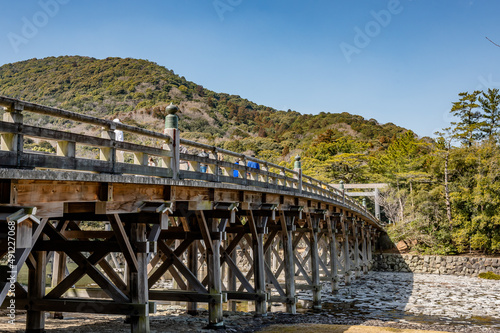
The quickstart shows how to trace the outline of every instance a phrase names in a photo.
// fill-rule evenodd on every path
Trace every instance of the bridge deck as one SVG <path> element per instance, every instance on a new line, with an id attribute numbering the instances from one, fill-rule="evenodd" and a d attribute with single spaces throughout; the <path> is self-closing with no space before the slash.
<path id="1" fill-rule="evenodd" d="M 132 332 L 149 332 L 149 312 L 154 311 L 154 301 L 184 301 L 192 314 L 196 312 L 198 302 L 209 303 L 209 327 L 223 327 L 222 304 L 228 301 L 233 308 L 235 299 L 254 301 L 256 315 L 265 315 L 273 302 L 282 302 L 292 314 L 297 304 L 296 289 L 303 288 L 313 291 L 312 307 L 321 309 L 321 281 L 329 281 L 334 291 L 338 289 L 339 275 L 347 282 L 370 268 L 375 237 L 381 229 L 379 221 L 364 208 L 333 187 L 302 174 L 299 161 L 294 170 L 219 148 L 181 139 L 176 128 L 167 128 L 163 134 L 0 96 L 0 104 L 7 108 L 0 123 L 2 146 L 0 153 L 0 247 L 0 281 L 8 281 L 12 271 L 17 272 L 24 263 L 29 269 L 28 289 L 16 282 L 0 282 L 0 305 L 8 306 L 15 290 L 16 307 L 28 309 L 27 332 L 42 332 L 44 325 L 44 312 L 81 312 L 123 314 L 130 318 Z M 97 126 L 102 137 L 67 132 L 25 124 L 24 113 L 33 112 Z M 42 153 L 25 149 L 25 138 L 49 140 L 57 146 L 56 153 Z M 149 139 L 162 140 L 159 147 L 115 140 L 116 131 L 123 130 L 137 143 Z M 80 289 L 73 287 L 84 276 L 89 276 L 95 283 L 94 288 Z M 157 289 L 154 284 L 167 277 L 175 281 L 172 289 Z M 51 287 L 45 287 L 45 275 L 49 260 L 53 268 Z M 93 147 L 99 156 L 83 156 L 90 150 L 84 147 Z M 212 155 L 204 158 L 196 154 L 202 148 Z M 247 167 L 249 161 L 259 162 L 261 169 Z M 67 270 L 69 259 L 78 266 L 71 271 Z M 192 150 L 191 155 L 180 148 L 181 143 Z M 89 221 L 94 221 L 92 229 L 82 227 Z M 230 162 L 236 158 L 243 160 L 243 165 Z M 151 156 L 155 165 L 147 165 Z"/>

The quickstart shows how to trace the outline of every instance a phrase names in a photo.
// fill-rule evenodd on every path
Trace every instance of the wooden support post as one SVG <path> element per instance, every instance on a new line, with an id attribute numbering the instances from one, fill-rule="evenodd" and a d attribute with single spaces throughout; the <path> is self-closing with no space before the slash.
<path id="1" fill-rule="evenodd" d="M 51 287 L 55 287 L 64 279 L 66 270 L 66 261 L 67 255 L 63 252 L 54 251 L 52 266 L 52 278 Z M 63 312 L 51 312 L 51 318 L 58 319 L 63 319 Z M 63 222 L 58 222 L 61 223 Z"/>
<path id="2" fill-rule="evenodd" d="M 194 241 L 190 246 L 188 249 L 188 267 L 195 277 L 198 277 L 198 242 Z M 188 314 L 193 315 L 198 315 L 197 304 L 197 302 L 189 302 L 187 308 L 187 310 Z M 194 290 L 192 284 L 189 280 L 188 283 L 188 290 Z"/>
<path id="3" fill-rule="evenodd" d="M 148 253 L 144 252 L 136 253 L 137 263 L 137 273 L 129 269 L 129 284 L 130 298 L 132 303 L 147 305 L 149 300 L 148 297 L 148 286 L 147 263 Z M 130 319 L 132 333 L 150 333 L 149 315 L 146 311 L 146 314 L 142 314 L 138 316 L 131 316 Z M 130 236 L 132 243 L 143 242 L 147 241 L 146 223 L 133 223 L 131 226 L 131 231 Z"/>
<path id="4" fill-rule="evenodd" d="M 255 292 L 264 295 L 266 291 L 265 274 L 265 269 L 263 243 L 263 233 L 258 233 L 252 237 L 253 262 L 254 270 Z M 255 301 L 255 306 L 256 316 L 267 316 L 266 300 L 264 296 L 264 298 L 260 298 Z M 261 227 L 263 217 L 256 218 L 261 222 L 254 224 Z M 258 229 L 262 230 L 262 228 Z"/>
<path id="5" fill-rule="evenodd" d="M 232 270 L 228 268 L 228 277 L 227 275 L 228 283 L 228 290 L 231 291 L 236 291 L 236 276 Z M 228 305 L 228 310 L 231 311 L 236 311 L 237 307 L 237 303 L 233 300 L 229 300 Z M 230 255 L 231 260 L 236 263 L 237 261 L 237 251 L 233 250 Z M 228 239 L 227 243 L 230 244 L 233 240 L 235 235 L 231 234 L 228 237 Z"/>
<path id="6" fill-rule="evenodd" d="M 363 259 L 362 268 L 364 274 L 367 274 L 368 272 L 368 266 L 367 247 L 367 231 L 363 222 L 361 231 L 362 233 L 362 255 Z"/>
<path id="7" fill-rule="evenodd" d="M 34 255 L 36 262 L 34 269 L 30 269 L 28 275 L 28 297 L 30 301 L 35 300 L 39 300 L 43 298 L 45 294 L 46 263 L 46 251 L 39 251 L 34 253 Z M 40 333 L 44 332 L 45 320 L 45 316 L 44 311 L 40 311 L 28 310 L 26 320 L 26 333 Z"/>
<path id="8" fill-rule="evenodd" d="M 355 277 L 359 279 L 360 273 L 360 266 L 359 245 L 359 230 L 358 225 L 355 219 L 352 220 L 352 225 L 354 237 L 354 265 Z"/>
<path id="9" fill-rule="evenodd" d="M 332 227 L 332 233 L 329 240 L 330 240 L 329 244 L 330 248 L 330 257 L 331 279 L 331 288 L 332 294 L 337 293 L 339 288 L 338 267 L 338 253 L 336 235 L 336 226 L 337 222 L 334 220 Z"/>
<path id="10" fill-rule="evenodd" d="M 274 273 L 274 271 L 272 263 L 272 253 L 274 245 L 274 241 L 273 240 L 266 252 L 265 250 L 264 259 L 265 265 L 267 265 L 269 267 L 271 267 L 271 269 Z M 272 309 L 271 306 L 272 302 L 268 302 L 267 306 L 267 310 L 269 313 Z M 266 275 L 266 285 L 272 283 L 270 278 Z"/>
<path id="11" fill-rule="evenodd" d="M 370 265 L 369 269 L 371 269 L 373 266 L 373 255 L 374 245 L 373 247 L 374 241 L 374 236 L 371 225 L 369 231 L 368 249 L 368 253 L 369 265 Z"/>
<path id="12" fill-rule="evenodd" d="M 286 306 L 287 313 L 296 314 L 295 288 L 295 267 L 293 249 L 293 245 L 292 226 L 294 217 L 286 217 L 282 211 L 281 215 L 281 219 L 283 219 L 282 226 L 281 234 L 283 245 L 283 247 L 285 278 L 286 296 L 288 300 Z"/>
<path id="13" fill-rule="evenodd" d="M 210 294 L 214 296 L 214 299 L 220 298 L 222 291 L 220 256 L 220 239 L 214 239 L 216 240 L 211 240 L 212 244 L 206 244 L 207 250 L 207 263 L 208 285 L 208 290 Z M 224 328 L 222 303 L 215 301 L 211 301 L 208 306 L 209 310 L 209 323 L 207 328 L 212 329 L 217 329 Z M 208 226 L 212 232 L 218 232 L 218 224 L 216 220 L 217 219 L 210 218 L 204 219 L 208 224 Z"/>
<path id="14" fill-rule="evenodd" d="M 310 246 L 311 259 L 310 257 L 312 277 L 313 297 L 313 311 L 320 311 L 322 307 L 321 302 L 321 288 L 319 272 L 319 262 L 318 243 L 319 221 L 319 217 L 315 216 L 309 218 L 311 223 Z"/>
<path id="15" fill-rule="evenodd" d="M 348 223 L 342 214 L 342 216 L 341 221 L 343 229 L 343 233 L 344 261 L 344 273 L 345 285 L 348 286 L 351 284 L 350 264 L 349 245 L 349 228 Z"/>

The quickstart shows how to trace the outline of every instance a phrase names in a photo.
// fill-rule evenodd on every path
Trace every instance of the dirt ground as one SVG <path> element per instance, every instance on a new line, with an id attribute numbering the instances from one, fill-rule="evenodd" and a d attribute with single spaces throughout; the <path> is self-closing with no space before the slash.
<path id="1" fill-rule="evenodd" d="M 351 325 L 330 325 L 322 324 L 318 325 L 314 324 L 301 324 L 297 325 L 271 325 L 260 332 L 273 333 L 395 333 L 439 333 L 439 331 L 418 330 L 410 329 L 400 329 L 388 327 L 381 327 L 358 325 L 353 326 Z"/>

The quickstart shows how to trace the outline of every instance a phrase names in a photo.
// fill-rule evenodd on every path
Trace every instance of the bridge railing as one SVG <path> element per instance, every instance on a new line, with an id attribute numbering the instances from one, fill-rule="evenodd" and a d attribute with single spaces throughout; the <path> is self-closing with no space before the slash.
<path id="1" fill-rule="evenodd" d="M 87 172 L 126 174 L 227 183 L 296 192 L 319 196 L 335 201 L 376 221 L 375 217 L 355 201 L 345 196 L 344 192 L 328 184 L 303 174 L 297 159 L 298 167 L 291 169 L 266 161 L 206 144 L 179 138 L 179 131 L 175 128 L 163 133 L 159 133 L 121 123 L 0 96 L 0 106 L 5 107 L 3 119 L 0 123 L 1 146 L 0 157 L 0 167 L 38 169 L 57 169 Z M 101 136 L 92 136 L 85 133 L 81 134 L 31 125 L 24 122 L 23 116 L 26 111 L 93 126 L 97 126 Z M 27 150 L 24 146 L 26 137 L 55 143 L 57 151 L 52 153 Z M 146 142 L 148 144 L 139 144 L 117 140 L 118 131 L 126 132 L 125 139 Z M 94 155 L 89 157 L 81 153 L 93 150 Z M 259 169 L 249 166 L 249 162 L 258 163 Z"/>

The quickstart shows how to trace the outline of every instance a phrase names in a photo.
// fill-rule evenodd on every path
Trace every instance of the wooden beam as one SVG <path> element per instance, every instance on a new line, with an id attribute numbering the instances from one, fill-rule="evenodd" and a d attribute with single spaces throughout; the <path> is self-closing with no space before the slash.
<path id="1" fill-rule="evenodd" d="M 108 218 L 113 229 L 118 243 L 127 262 L 132 272 L 138 272 L 138 264 L 136 256 L 133 250 L 120 218 L 118 214 L 109 214 Z"/>
<path id="2" fill-rule="evenodd" d="M 244 292 L 230 291 L 226 291 L 222 293 L 225 294 L 228 300 L 243 300 L 258 301 L 265 302 L 266 300 L 266 293 L 254 293 Z"/>
<path id="3" fill-rule="evenodd" d="M 38 300 L 22 300 L 16 301 L 16 307 L 17 307 L 31 311 L 45 311 L 68 312 L 72 312 L 97 314 L 135 315 L 147 315 L 151 308 L 149 304 L 136 304 L 128 302 L 118 302 L 95 299 L 84 300 L 80 299 L 42 299 Z"/>
<path id="4" fill-rule="evenodd" d="M 55 299 L 60 297 L 68 290 L 78 281 L 86 274 L 86 270 L 85 266 L 79 266 L 55 286 L 53 288 L 44 298 L 51 299 Z M 110 252 L 103 250 L 92 253 L 89 257 L 88 261 L 91 265 L 95 265 L 106 256 Z"/>
<path id="5" fill-rule="evenodd" d="M 95 241 L 59 240 L 49 240 L 45 241 L 38 241 L 36 245 L 34 246 L 33 251 L 56 251 L 65 252 L 69 251 L 74 252 L 76 251 L 81 252 L 90 252 L 102 250 L 107 250 L 110 252 L 120 252 L 121 248 L 117 241 Z"/>
<path id="6" fill-rule="evenodd" d="M 266 275 L 271 282 L 273 284 L 277 291 L 281 296 L 285 296 L 286 295 L 285 292 L 279 283 L 276 277 L 273 273 L 271 269 L 267 263 L 265 263 L 265 267 Z"/>
<path id="7" fill-rule="evenodd" d="M 223 261 L 227 263 L 231 270 L 240 281 L 242 285 L 247 291 L 251 293 L 255 293 L 255 290 L 240 270 L 237 265 L 232 259 L 231 256 L 224 252 L 222 256 Z"/>
<path id="8" fill-rule="evenodd" d="M 85 267 L 87 274 L 117 302 L 127 302 L 130 300 L 128 298 L 119 288 L 109 281 L 107 277 L 99 270 L 86 258 L 82 254 L 78 252 L 73 252 L 67 251 L 68 256 L 76 263 L 80 266 Z M 47 223 L 44 231 L 51 239 L 60 240 L 65 240 L 66 238 L 59 233 L 50 223 Z"/>
<path id="9" fill-rule="evenodd" d="M 247 221 L 249 224 L 251 233 L 254 240 L 257 239 L 258 236 L 256 223 L 254 218 L 252 210 L 248 210 L 247 213 Z"/>
<path id="10" fill-rule="evenodd" d="M 203 237 L 204 243 L 205 241 L 206 250 L 209 254 L 213 254 L 214 250 L 212 244 L 212 239 L 210 235 L 210 230 L 204 215 L 203 211 L 197 209 L 196 214 L 197 220 Z"/>
<path id="11" fill-rule="evenodd" d="M 222 303 L 223 299 L 221 294 L 216 295 L 194 291 L 161 290 L 151 290 L 149 293 L 149 297 L 151 300 L 166 301 L 174 301 L 193 302 L 210 303 L 215 302 Z"/>
<path id="12" fill-rule="evenodd" d="M 189 282 L 193 289 L 199 292 L 207 292 L 204 286 L 199 282 L 197 278 L 184 264 L 172 250 L 167 246 L 161 243 L 159 245 L 160 250 L 166 255 L 173 260 L 173 263 L 179 271 Z"/>

